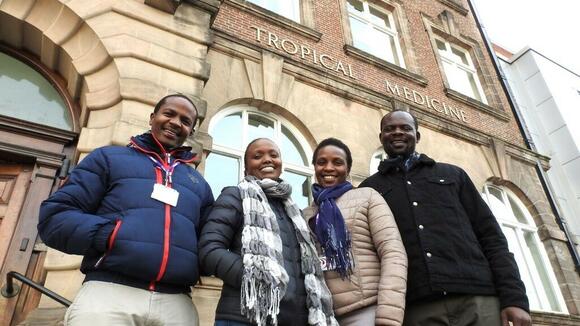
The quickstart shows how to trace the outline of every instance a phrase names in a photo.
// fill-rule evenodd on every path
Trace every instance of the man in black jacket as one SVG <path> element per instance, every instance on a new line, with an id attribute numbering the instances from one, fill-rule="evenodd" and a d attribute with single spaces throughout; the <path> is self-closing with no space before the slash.
<path id="1" fill-rule="evenodd" d="M 363 181 L 360 187 L 370 187 L 382 194 L 393 212 L 408 254 L 409 268 L 405 325 L 507 325 L 510 320 L 514 326 L 531 326 L 528 302 L 515 260 L 509 251 L 506 239 L 491 211 L 485 203 L 468 175 L 460 167 L 435 161 L 425 155 L 415 152 L 415 146 L 420 138 L 417 120 L 409 112 L 394 111 L 381 118 L 380 140 L 389 158 L 380 163 L 378 172 Z"/>

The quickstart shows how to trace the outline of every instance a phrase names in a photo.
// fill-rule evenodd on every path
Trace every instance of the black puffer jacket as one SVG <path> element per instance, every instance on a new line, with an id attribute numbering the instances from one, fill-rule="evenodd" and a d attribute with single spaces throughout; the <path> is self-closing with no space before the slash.
<path id="1" fill-rule="evenodd" d="M 223 280 L 224 284 L 216 311 L 216 320 L 232 320 L 248 323 L 247 319 L 241 315 L 240 306 L 240 292 L 243 269 L 243 263 L 241 255 L 241 239 L 243 227 L 243 213 L 240 193 L 238 187 L 226 187 L 218 198 L 202 230 L 199 245 L 199 255 L 202 270 L 209 275 L 214 275 Z M 306 306 L 306 293 L 304 285 L 304 276 L 301 271 L 301 261 L 300 248 L 296 238 L 294 226 L 284 209 L 283 202 L 279 200 L 268 198 L 271 207 L 276 215 L 280 230 L 280 235 L 283 245 L 284 266 L 289 276 L 289 281 L 286 293 L 280 304 L 280 312 L 278 316 L 278 324 L 282 326 L 287 325 L 307 325 L 308 312 Z"/>
<path id="2" fill-rule="evenodd" d="M 398 226 L 407 252 L 409 264 L 408 271 L 407 304 L 422 300 L 453 293 L 480 295 L 499 295 L 501 307 L 516 306 L 529 311 L 529 305 L 513 254 L 508 251 L 507 241 L 491 211 L 485 203 L 469 177 L 461 168 L 449 164 L 437 163 L 422 153 L 414 168 L 406 173 L 394 160 L 384 160 L 379 167 L 379 171 L 365 180 L 360 186 L 374 188 L 384 197 L 392 211 Z"/>

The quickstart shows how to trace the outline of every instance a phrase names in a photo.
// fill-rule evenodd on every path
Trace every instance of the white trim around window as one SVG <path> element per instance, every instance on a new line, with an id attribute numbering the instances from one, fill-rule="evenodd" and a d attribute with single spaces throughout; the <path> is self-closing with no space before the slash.
<path id="1" fill-rule="evenodd" d="M 280 147 L 283 164 L 283 173 L 281 177 L 293 185 L 293 197 L 301 209 L 310 203 L 310 188 L 313 178 L 313 168 L 310 162 L 312 151 L 308 143 L 297 128 L 282 117 L 274 114 L 261 112 L 257 108 L 245 105 L 236 105 L 221 111 L 212 118 L 208 127 L 208 132 L 213 138 L 211 153 L 208 157 L 205 175 L 216 197 L 223 187 L 235 185 L 244 177 L 243 173 L 244 169 L 243 155 L 248 143 L 256 138 L 263 137 L 270 138 Z"/>
<path id="2" fill-rule="evenodd" d="M 352 45 L 357 48 L 386 61 L 396 65 L 402 68 L 406 68 L 399 38 L 399 34 L 393 13 L 390 11 L 373 4 L 365 0 L 346 0 L 346 4 L 351 34 Z"/>
<path id="3" fill-rule="evenodd" d="M 446 79 L 450 88 L 485 104 L 487 104 L 487 100 L 484 92 L 476 69 L 470 54 L 467 50 L 440 37 L 435 37 L 435 41 L 436 49 L 442 64 Z"/>
<path id="4" fill-rule="evenodd" d="M 516 195 L 506 187 L 486 184 L 482 194 L 483 198 L 492 210 L 506 237 L 510 251 L 513 253 L 519 268 L 520 274 L 525 286 L 531 309 L 537 311 L 567 313 L 567 308 L 548 256 L 538 235 L 536 226 L 531 215 L 526 207 Z"/>

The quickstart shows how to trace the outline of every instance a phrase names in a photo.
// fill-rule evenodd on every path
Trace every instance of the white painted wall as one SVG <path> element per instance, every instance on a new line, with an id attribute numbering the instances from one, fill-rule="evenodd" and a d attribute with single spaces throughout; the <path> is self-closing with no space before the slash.
<path id="1" fill-rule="evenodd" d="M 526 48 L 506 60 L 500 57 L 500 62 L 515 96 L 525 122 L 538 152 L 551 157 L 551 168 L 547 173 L 564 216 L 577 240 L 580 241 L 580 76 L 550 60 L 532 49 Z"/>

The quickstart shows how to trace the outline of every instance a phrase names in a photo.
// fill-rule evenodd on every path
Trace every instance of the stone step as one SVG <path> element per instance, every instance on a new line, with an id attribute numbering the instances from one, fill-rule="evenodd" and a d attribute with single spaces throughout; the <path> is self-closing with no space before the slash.
<path id="1" fill-rule="evenodd" d="M 19 323 L 18 326 L 63 326 L 64 317 L 67 307 L 58 308 L 38 308 L 32 311 L 23 322 Z"/>

